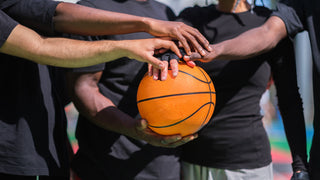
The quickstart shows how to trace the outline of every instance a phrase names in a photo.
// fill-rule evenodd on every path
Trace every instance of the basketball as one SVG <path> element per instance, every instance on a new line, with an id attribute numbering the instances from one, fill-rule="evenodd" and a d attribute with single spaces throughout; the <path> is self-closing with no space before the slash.
<path id="1" fill-rule="evenodd" d="M 215 89 L 212 81 L 206 72 L 201 68 L 197 66 L 191 68 L 181 61 L 179 64 L 179 72 L 178 76 L 174 78 L 172 75 L 171 70 L 168 70 L 168 76 L 166 81 L 155 80 L 146 73 L 139 84 L 137 95 L 137 104 L 141 117 L 147 120 L 149 128 L 151 128 L 156 133 L 164 135 L 172 135 L 179 134 L 182 136 L 190 135 L 200 130 L 203 126 L 207 124 L 211 117 L 214 111 L 216 99 Z"/>

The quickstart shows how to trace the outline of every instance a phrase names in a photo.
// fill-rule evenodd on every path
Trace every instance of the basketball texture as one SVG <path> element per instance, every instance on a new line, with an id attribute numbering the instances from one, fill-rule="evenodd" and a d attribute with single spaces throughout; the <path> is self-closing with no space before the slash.
<path id="1" fill-rule="evenodd" d="M 208 123 L 214 111 L 216 99 L 215 89 L 211 79 L 203 69 L 197 66 L 192 68 L 181 62 L 179 65 L 179 73 L 177 77 L 173 79 L 171 71 L 169 69 L 167 81 L 154 80 L 146 73 L 139 85 L 137 95 L 137 105 L 142 118 L 148 121 L 149 128 L 158 133 L 164 135 L 169 135 L 180 134 L 184 136 L 195 133 Z"/>

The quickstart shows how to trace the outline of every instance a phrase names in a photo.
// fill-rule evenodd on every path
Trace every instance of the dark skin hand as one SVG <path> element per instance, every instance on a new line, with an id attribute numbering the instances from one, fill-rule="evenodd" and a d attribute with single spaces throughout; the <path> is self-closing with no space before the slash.
<path id="1" fill-rule="evenodd" d="M 68 72 L 67 75 L 67 82 L 70 95 L 71 93 L 72 100 L 80 113 L 85 116 L 93 123 L 102 128 L 122 134 L 135 139 L 143 140 L 154 146 L 159 146 L 163 147 L 172 148 L 179 146 L 188 142 L 196 138 L 197 134 L 181 137 L 181 135 L 172 135 L 168 136 L 160 135 L 154 132 L 149 128 L 148 129 L 147 121 L 143 119 L 134 119 L 128 115 L 117 108 L 110 99 L 101 94 L 97 85 L 101 77 L 102 72 L 83 73 L 72 73 Z"/>
<path id="2" fill-rule="evenodd" d="M 157 37 L 169 37 L 179 41 L 184 48 L 188 55 L 190 55 L 192 49 L 196 49 L 201 55 L 205 55 L 205 50 L 210 51 L 209 43 L 198 30 L 181 22 L 173 22 L 153 19 L 108 11 L 96 9 L 75 4 L 69 3 L 60 3 L 56 9 L 56 14 L 54 18 L 54 23 L 56 31 L 83 35 L 103 35 L 122 34 L 136 32 L 146 32 Z"/>

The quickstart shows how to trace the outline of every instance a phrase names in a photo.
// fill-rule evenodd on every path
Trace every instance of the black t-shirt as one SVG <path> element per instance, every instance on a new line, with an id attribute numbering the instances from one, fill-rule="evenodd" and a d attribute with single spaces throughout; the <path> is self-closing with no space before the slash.
<path id="1" fill-rule="evenodd" d="M 207 63 L 198 63 L 211 77 L 216 89 L 216 105 L 214 113 L 210 122 L 199 133 L 198 138 L 182 146 L 182 160 L 192 163 L 216 168 L 231 169 L 247 169 L 263 167 L 271 163 L 271 159 L 270 146 L 266 132 L 263 126 L 259 103 L 262 95 L 265 92 L 267 83 L 270 77 L 270 68 L 266 61 L 273 57 L 269 54 L 265 54 L 251 59 L 234 61 L 220 61 L 218 60 Z M 235 14 L 217 11 L 215 5 L 206 7 L 197 7 L 185 9 L 180 15 L 180 19 L 198 29 L 208 39 L 211 44 L 220 42 L 235 37 L 248 30 L 263 24 L 272 12 L 262 7 L 254 7 L 254 14 L 249 11 Z"/>
<path id="2" fill-rule="evenodd" d="M 0 53 L 0 80 L 1 84 L 0 97 L 0 172 L 8 174 L 25 175 L 29 176 L 34 175 L 44 175 L 67 176 L 68 172 L 66 144 L 66 120 L 62 103 L 60 98 L 58 89 L 51 83 L 59 77 L 55 73 L 55 68 L 37 64 L 27 60 Z M 0 1 L 1 15 L 1 30 L 2 44 L 6 38 L 2 33 L 8 34 L 17 23 L 21 23 L 26 26 L 31 27 L 44 34 L 48 34 L 53 32 L 52 20 L 56 7 L 58 3 L 50 0 L 8 0 L 4 1 Z M 3 22 L 3 18 L 8 21 Z M 48 26 L 49 28 L 42 28 Z"/>
<path id="3" fill-rule="evenodd" d="M 132 139 L 114 132 L 108 131 L 98 127 L 80 115 L 77 128 L 76 134 L 79 144 L 79 150 L 74 161 L 73 166 L 74 170 L 79 173 L 81 177 L 90 176 L 88 173 L 101 174 L 99 178 L 104 179 L 112 179 L 127 180 L 131 179 L 148 180 L 176 180 L 180 179 L 179 173 L 180 169 L 179 160 L 174 149 L 161 148 L 150 145 L 145 142 Z M 102 77 L 98 85 L 101 93 L 108 98 L 122 111 L 134 118 L 139 118 L 139 115 L 136 103 L 136 96 L 138 84 L 143 76 L 147 71 L 147 64 L 126 58 L 122 58 L 111 62 L 85 68 L 72 69 L 75 72 L 88 72 L 103 71 Z M 121 1 L 111 0 L 91 0 L 89 1 L 80 1 L 79 4 L 117 12 L 121 12 L 141 16 L 150 17 L 163 20 L 173 20 L 175 17 L 171 9 L 164 5 L 153 0 L 142 2 L 134 0 Z M 110 39 L 115 40 L 134 39 L 151 38 L 152 36 L 146 33 L 131 33 L 133 34 L 93 37 L 76 37 L 82 39 L 93 40 Z"/>
<path id="4" fill-rule="evenodd" d="M 307 30 L 309 34 L 311 45 L 313 57 L 314 66 L 315 66 L 319 77 L 320 75 L 320 48 L 319 46 L 320 42 L 320 38 L 319 34 L 320 30 L 320 9 L 319 11 L 320 4 L 320 0 L 281 0 L 277 5 L 277 10 L 272 14 L 281 18 L 284 22 L 289 36 L 292 38 L 299 32 L 303 30 Z"/>
<path id="5" fill-rule="evenodd" d="M 5 13 L 1 10 L 0 11 L 0 47 L 2 46 L 9 36 L 11 32 L 18 23 L 11 18 Z"/>

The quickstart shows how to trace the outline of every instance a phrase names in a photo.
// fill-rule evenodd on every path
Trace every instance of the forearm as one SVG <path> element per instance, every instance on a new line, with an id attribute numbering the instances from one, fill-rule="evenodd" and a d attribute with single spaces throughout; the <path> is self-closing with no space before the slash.
<path id="1" fill-rule="evenodd" d="M 126 114 L 117 109 L 112 101 L 108 98 L 101 94 L 97 85 L 102 75 L 102 70 L 101 72 L 91 73 L 76 73 L 68 72 L 66 78 L 67 76 L 67 84 L 70 96 L 71 96 L 72 100 L 80 114 L 84 116 L 94 124 L 104 129 L 108 130 L 129 136 L 133 136 L 135 120 Z"/>
<path id="2" fill-rule="evenodd" d="M 223 42 L 217 44 L 211 45 L 212 48 L 216 55 L 215 59 L 222 60 L 233 60 L 244 59 L 256 56 L 257 55 L 262 54 L 270 50 L 276 46 L 277 42 L 275 41 L 268 41 L 268 39 L 263 38 L 262 39 L 260 34 L 263 33 L 264 29 L 259 30 L 257 29 L 253 29 L 231 40 L 227 40 Z"/>
<path id="3" fill-rule="evenodd" d="M 277 17 L 271 17 L 265 24 L 259 27 L 250 30 L 240 35 L 235 38 L 211 45 L 213 51 L 203 58 L 207 61 L 216 60 L 233 60 L 250 58 L 255 56 L 266 52 L 274 48 L 283 38 L 287 36 L 285 25 L 281 19 Z"/>
<path id="4" fill-rule="evenodd" d="M 147 31 L 147 27 L 146 23 L 148 18 L 141 17 L 130 15 L 96 9 L 92 8 L 69 3 L 61 3 L 57 6 L 56 13 L 54 19 L 55 29 L 61 32 L 77 34 L 84 35 L 100 35 L 121 34 L 137 32 Z"/>
<path id="5" fill-rule="evenodd" d="M 16 56 L 23 58 L 28 59 L 37 63 L 56 66 L 67 67 L 80 67 L 87 66 L 104 62 L 110 61 L 127 55 L 126 46 L 127 46 L 125 42 L 117 41 L 101 41 L 91 42 L 74 40 L 63 38 L 47 38 L 39 36 L 37 33 L 23 26 L 17 25 L 12 32 L 5 43 L 0 49 L 1 52 L 11 55 Z"/>

